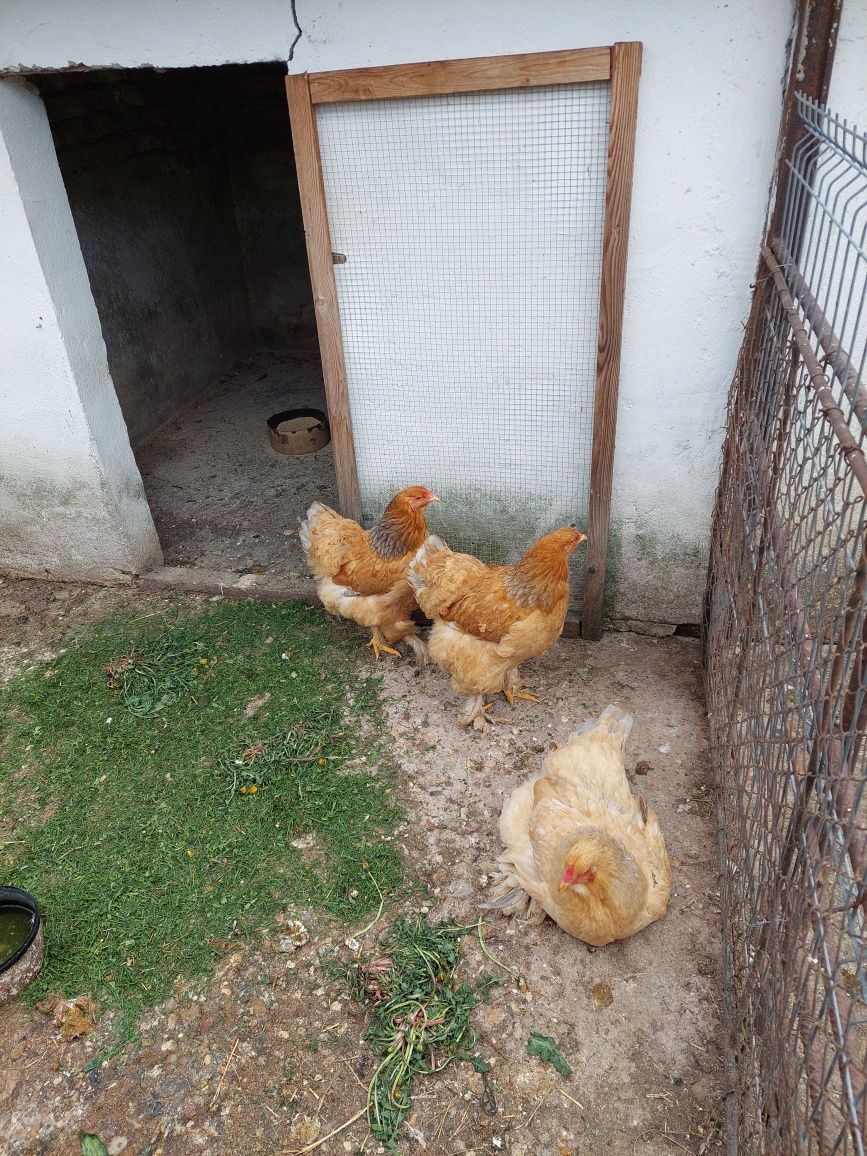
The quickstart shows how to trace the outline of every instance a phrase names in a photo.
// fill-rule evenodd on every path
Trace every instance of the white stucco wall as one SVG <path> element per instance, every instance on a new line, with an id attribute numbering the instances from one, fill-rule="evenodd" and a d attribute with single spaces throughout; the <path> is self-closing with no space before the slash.
<path id="1" fill-rule="evenodd" d="M 832 110 L 862 131 L 867 133 L 867 0 L 844 0 L 828 100 L 828 105 Z"/>
<path id="2" fill-rule="evenodd" d="M 553 0 L 541 6 L 510 0 L 345 0 L 297 0 L 298 20 L 304 31 L 290 69 L 314 70 L 596 45 L 634 39 L 644 43 L 614 485 L 612 561 L 618 617 L 695 622 L 703 589 L 705 552 L 723 428 L 725 400 L 739 346 L 761 234 L 778 127 L 781 84 L 793 12 L 791 0 L 576 0 Z M 287 0 L 253 0 L 249 3 L 154 0 L 144 7 L 132 1 L 4 0 L 0 6 L 0 68 L 58 68 L 73 62 L 93 66 L 173 66 L 286 58 L 294 33 Z"/>
<path id="3" fill-rule="evenodd" d="M 45 111 L 36 91 L 23 80 L 0 80 L 0 329 L 0 554 L 6 570 L 106 579 L 149 568 L 162 557 L 109 373 L 101 330 L 56 159 Z"/>

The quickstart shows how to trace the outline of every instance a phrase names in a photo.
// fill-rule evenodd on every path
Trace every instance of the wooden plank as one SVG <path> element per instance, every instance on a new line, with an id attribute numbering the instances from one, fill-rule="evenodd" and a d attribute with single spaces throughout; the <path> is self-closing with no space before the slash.
<path id="1" fill-rule="evenodd" d="M 557 84 L 566 84 L 608 80 L 610 75 L 610 47 L 494 57 L 439 61 L 314 73 L 309 78 L 311 100 L 315 104 L 393 98 L 403 98 Z"/>
<path id="2" fill-rule="evenodd" d="M 317 130 L 307 74 L 287 76 L 286 83 L 296 168 L 321 356 L 340 507 L 344 516 L 361 520 L 361 506 L 341 329 L 333 265 L 332 251 Z"/>
<path id="3" fill-rule="evenodd" d="M 611 50 L 611 98 L 600 299 L 599 326 L 588 520 L 588 542 L 582 612 L 582 636 L 591 639 L 601 638 L 603 599 L 605 585 L 619 382 L 623 312 L 636 126 L 638 87 L 641 65 L 642 46 L 639 42 L 616 43 Z"/>

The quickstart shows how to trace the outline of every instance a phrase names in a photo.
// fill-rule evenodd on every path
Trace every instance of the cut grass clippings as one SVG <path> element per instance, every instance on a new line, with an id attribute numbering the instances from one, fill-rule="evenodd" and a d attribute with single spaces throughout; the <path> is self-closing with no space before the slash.
<path id="1" fill-rule="evenodd" d="M 561 1074 L 568 1077 L 572 1075 L 572 1069 L 566 1061 L 552 1037 L 533 1032 L 529 1036 L 526 1050 L 528 1055 L 536 1057 L 545 1062 L 550 1064 Z"/>
<path id="2" fill-rule="evenodd" d="M 355 964 L 349 975 L 350 994 L 371 1006 L 371 1018 L 365 1037 L 376 1055 L 383 1057 L 369 1084 L 366 1111 L 371 1134 L 392 1153 L 404 1120 L 412 1106 L 412 1088 L 415 1077 L 437 1073 L 457 1059 L 470 1060 L 478 1072 L 487 1073 L 491 1067 L 481 1057 L 470 1054 L 476 1039 L 469 1017 L 473 1009 L 497 981 L 491 976 L 484 977 L 477 991 L 454 977 L 460 961 L 459 941 L 466 932 L 477 930 L 481 941 L 481 925 L 454 927 L 443 924 L 431 925 L 419 917 L 415 922 L 399 918 L 382 941 L 382 956 Z"/>
<path id="3" fill-rule="evenodd" d="M 0 761 L 3 881 L 31 890 L 42 906 L 46 930 L 46 959 L 42 975 L 27 992 L 35 1001 L 56 990 L 70 997 L 86 992 L 134 1016 L 144 1004 L 166 998 L 176 977 L 204 975 L 229 941 L 243 940 L 287 905 L 311 905 L 354 922 L 400 885 L 403 865 L 391 839 L 400 816 L 392 797 L 394 771 L 385 747 L 378 679 L 360 676 L 358 639 L 317 610 L 299 603 L 238 602 L 142 618 L 115 615 L 83 634 L 58 658 L 0 686 Z M 253 717 L 244 713 L 252 700 L 262 700 Z"/>

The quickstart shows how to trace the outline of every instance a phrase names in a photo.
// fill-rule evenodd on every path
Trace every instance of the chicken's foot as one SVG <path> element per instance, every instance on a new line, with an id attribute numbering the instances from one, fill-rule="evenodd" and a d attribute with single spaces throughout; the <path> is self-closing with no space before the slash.
<path id="1" fill-rule="evenodd" d="M 540 701 L 537 696 L 521 690 L 520 676 L 517 670 L 513 668 L 507 672 L 502 691 L 510 706 L 513 707 L 516 699 L 537 703 Z"/>
<path id="2" fill-rule="evenodd" d="M 503 692 L 511 708 L 516 700 L 522 700 L 537 703 L 541 701 L 538 697 L 530 693 L 515 689 L 504 687 Z"/>
<path id="3" fill-rule="evenodd" d="M 387 645 L 382 638 L 378 630 L 373 630 L 371 639 L 367 645 L 373 648 L 376 659 L 379 659 L 381 653 L 387 653 L 401 658 L 400 651 Z"/>
<path id="4" fill-rule="evenodd" d="M 490 723 L 486 714 L 492 707 L 494 703 L 485 703 L 483 694 L 470 698 L 466 709 L 460 718 L 461 724 L 465 726 L 472 724 L 475 729 L 482 731 L 488 729 Z"/>

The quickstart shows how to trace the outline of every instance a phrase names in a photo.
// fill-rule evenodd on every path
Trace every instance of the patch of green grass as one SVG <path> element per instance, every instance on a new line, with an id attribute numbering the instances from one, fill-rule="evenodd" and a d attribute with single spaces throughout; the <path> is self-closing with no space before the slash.
<path id="1" fill-rule="evenodd" d="M 358 677 L 359 641 L 323 613 L 299 603 L 272 605 L 244 601 L 158 616 L 113 616 L 79 637 L 59 658 L 0 687 L 0 784 L 0 820 L 9 842 L 0 850 L 4 878 L 33 892 L 42 905 L 46 929 L 46 961 L 42 977 L 27 991 L 33 1000 L 55 990 L 70 996 L 91 991 L 103 1005 L 124 1007 L 130 1015 L 169 994 L 175 977 L 203 975 L 229 942 L 246 938 L 287 905 L 311 905 L 354 922 L 400 885 L 403 865 L 390 837 L 401 817 L 392 796 L 395 773 L 385 742 L 378 679 Z"/>
<path id="2" fill-rule="evenodd" d="M 208 659 L 202 657 L 191 667 L 189 655 L 181 644 L 170 636 L 140 641 L 132 651 L 109 662 L 106 667 L 110 687 L 118 691 L 124 706 L 130 713 L 143 717 L 151 716 L 176 703 L 192 686 L 196 677 L 201 673 L 200 666 L 207 666 Z"/>

